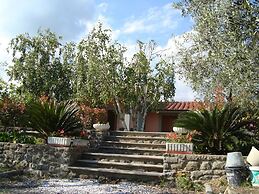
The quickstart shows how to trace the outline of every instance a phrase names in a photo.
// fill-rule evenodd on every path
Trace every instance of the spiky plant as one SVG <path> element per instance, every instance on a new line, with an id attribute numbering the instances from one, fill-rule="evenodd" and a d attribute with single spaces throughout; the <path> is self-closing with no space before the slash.
<path id="1" fill-rule="evenodd" d="M 32 102 L 28 105 L 27 110 L 27 121 L 30 127 L 31 127 L 37 131 L 45 138 L 54 134 L 57 134 L 59 130 L 61 130 L 65 133 L 71 132 L 82 127 L 78 117 L 75 115 L 78 113 L 79 109 L 76 103 L 69 101 L 63 103 L 59 103 L 53 100 L 49 101 L 45 101 L 45 102 L 38 101 Z"/>
<path id="2" fill-rule="evenodd" d="M 238 107 L 228 102 L 222 109 L 218 109 L 216 105 L 212 111 L 206 109 L 198 111 L 189 111 L 180 115 L 175 124 L 175 126 L 179 127 L 183 127 L 190 130 L 196 130 L 198 133 L 193 137 L 193 141 L 197 150 L 204 153 L 220 154 L 224 154 L 229 151 L 238 151 L 242 146 L 239 145 L 245 145 L 248 141 L 252 141 L 251 137 L 255 134 L 245 128 L 245 127 L 253 121 L 245 117 L 245 112 Z"/>

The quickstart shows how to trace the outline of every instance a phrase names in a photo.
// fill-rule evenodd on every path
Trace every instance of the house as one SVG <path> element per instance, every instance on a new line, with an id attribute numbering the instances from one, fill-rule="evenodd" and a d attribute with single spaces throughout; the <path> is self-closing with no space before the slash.
<path id="1" fill-rule="evenodd" d="M 177 102 L 161 103 L 159 107 L 155 110 L 148 113 L 146 118 L 145 125 L 145 130 L 143 131 L 150 132 L 165 132 L 172 131 L 173 127 L 173 124 L 177 118 L 180 113 L 191 110 L 195 110 L 199 108 L 201 103 L 192 101 L 193 102 Z M 123 128 L 120 121 L 119 120 L 113 110 L 108 110 L 108 119 L 112 130 L 118 130 L 122 128 Z M 125 115 L 125 120 L 128 127 L 129 128 L 134 128 L 132 123 L 130 119 L 130 115 Z"/>

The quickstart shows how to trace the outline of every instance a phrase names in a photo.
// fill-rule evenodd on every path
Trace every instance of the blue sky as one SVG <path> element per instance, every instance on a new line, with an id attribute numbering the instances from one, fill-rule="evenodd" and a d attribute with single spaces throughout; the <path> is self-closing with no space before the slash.
<path id="1" fill-rule="evenodd" d="M 173 40 L 180 39 L 182 34 L 191 31 L 193 22 L 189 17 L 185 18 L 181 16 L 181 12 L 172 8 L 172 1 L 166 0 L 76 0 L 0 0 L 0 61 L 5 61 L 9 62 L 9 58 L 6 52 L 6 48 L 10 39 L 19 34 L 27 32 L 31 34 L 35 34 L 39 28 L 48 28 L 64 38 L 64 41 L 78 41 L 88 33 L 97 21 L 102 21 L 105 27 L 112 29 L 113 33 L 113 38 L 117 40 L 128 48 L 128 56 L 134 52 L 136 41 L 139 40 L 146 42 L 150 40 L 155 40 L 161 49 L 170 48 L 170 52 L 175 53 L 176 48 Z M 185 101 L 194 99 L 194 95 L 191 89 L 181 80 L 176 80 L 176 95 L 175 100 L 180 100 Z M 4 67 L 1 67 L 0 72 L 1 76 L 8 80 L 4 73 Z"/>

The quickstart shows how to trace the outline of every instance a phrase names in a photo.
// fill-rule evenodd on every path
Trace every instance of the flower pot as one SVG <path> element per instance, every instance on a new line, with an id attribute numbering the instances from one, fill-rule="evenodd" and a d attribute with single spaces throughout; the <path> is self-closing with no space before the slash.
<path id="1" fill-rule="evenodd" d="M 229 152 L 231 153 L 227 153 L 226 165 L 224 166 L 227 168 L 231 168 L 244 167 L 245 165 L 243 157 L 241 153 L 242 152 Z"/>
<path id="2" fill-rule="evenodd" d="M 73 142 L 73 144 L 71 145 L 76 146 L 84 146 L 85 147 L 89 145 L 89 140 L 83 139 L 74 139 Z"/>
<path id="3" fill-rule="evenodd" d="M 247 158 L 247 162 L 253 166 L 259 166 L 259 150 L 258 150 L 254 147 L 253 146 Z"/>
<path id="4" fill-rule="evenodd" d="M 186 129 L 181 127 L 173 127 L 173 131 L 176 133 L 180 134 L 184 134 L 190 132 Z"/>
<path id="5" fill-rule="evenodd" d="M 65 146 L 67 147 L 71 145 L 72 141 L 72 140 L 71 138 L 61 137 L 48 137 L 47 141 L 49 145 L 56 146 Z"/>
<path id="6" fill-rule="evenodd" d="M 105 131 L 109 129 L 110 127 L 109 123 L 105 123 L 107 124 L 93 124 L 93 127 L 98 131 Z"/>
<path id="7" fill-rule="evenodd" d="M 192 154 L 193 152 L 193 143 L 168 143 L 167 141 L 166 146 L 166 151 L 167 153 L 182 154 Z"/>
<path id="8" fill-rule="evenodd" d="M 259 187 L 259 166 L 250 166 L 249 168 L 252 174 L 251 173 L 252 177 L 252 185 L 255 186 Z"/>

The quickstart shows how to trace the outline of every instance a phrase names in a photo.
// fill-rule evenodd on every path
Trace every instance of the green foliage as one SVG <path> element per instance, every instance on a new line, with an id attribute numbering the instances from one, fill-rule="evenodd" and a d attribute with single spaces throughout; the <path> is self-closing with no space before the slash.
<path id="1" fill-rule="evenodd" d="M 176 185 L 176 187 L 184 191 L 202 191 L 204 189 L 203 185 L 198 183 L 194 183 L 190 178 L 190 177 L 183 173 L 178 173 L 180 174 L 177 174 L 175 179 Z"/>
<path id="2" fill-rule="evenodd" d="M 11 79 L 17 81 L 21 84 L 20 89 L 20 93 L 30 93 L 38 97 L 45 95 L 51 96 L 60 101 L 69 99 L 73 93 L 72 91 L 73 77 L 73 59 L 74 45 L 73 43 L 69 43 L 63 46 L 60 42 L 61 38 L 56 36 L 56 35 L 48 30 L 44 31 L 39 31 L 37 35 L 32 37 L 28 34 L 22 34 L 11 40 L 9 50 L 12 54 L 12 64 L 7 72 Z"/>
<path id="3" fill-rule="evenodd" d="M 79 110 L 77 105 L 71 101 L 68 101 L 64 103 L 59 103 L 54 100 L 48 101 L 39 101 L 31 102 L 28 106 L 26 110 L 27 117 L 27 121 L 29 126 L 36 130 L 45 138 L 52 135 L 59 135 L 58 132 L 61 131 L 66 134 L 75 130 L 80 129 L 82 127 L 77 114 Z"/>
<path id="4" fill-rule="evenodd" d="M 254 132 L 247 130 L 247 126 L 252 123 L 258 118 L 252 116 L 248 117 L 246 113 L 238 107 L 228 102 L 221 111 L 216 105 L 212 111 L 204 109 L 199 111 L 191 111 L 181 114 L 174 125 L 178 127 L 183 127 L 190 130 L 195 130 L 198 132 L 193 137 L 193 141 L 196 148 L 196 151 L 204 153 L 219 154 L 224 154 L 231 151 L 240 151 L 244 153 L 246 145 L 248 147 L 255 143 Z"/>
<path id="5" fill-rule="evenodd" d="M 130 110 L 134 115 L 138 114 L 139 121 L 142 121 L 138 128 L 143 129 L 146 112 L 149 108 L 153 107 L 162 99 L 166 100 L 171 99 L 174 95 L 175 90 L 174 85 L 174 74 L 172 64 L 161 57 L 161 53 L 155 53 L 156 45 L 154 41 L 151 41 L 147 44 L 138 41 L 139 50 L 134 56 L 131 63 L 127 64 L 123 56 L 126 49 L 117 42 L 112 41 L 110 30 L 106 29 L 103 29 L 101 24 L 98 24 L 90 33 L 87 38 L 83 39 L 78 45 L 77 64 L 77 93 L 79 98 L 87 100 L 90 104 L 100 106 L 108 103 L 113 104 L 121 120 L 123 120 L 123 113 Z"/>
<path id="6" fill-rule="evenodd" d="M 0 132 L 0 142 L 9 142 L 14 143 L 31 144 L 35 144 L 36 142 L 36 138 L 32 136 L 28 135 L 25 133 L 13 131 L 14 132 Z"/>
<path id="7" fill-rule="evenodd" d="M 125 50 L 119 43 L 112 41 L 111 36 L 110 30 L 107 29 L 103 29 L 102 24 L 99 23 L 96 27 L 95 26 L 89 35 L 78 44 L 77 63 L 77 68 L 76 93 L 80 99 L 86 99 L 93 106 L 99 106 L 107 103 L 108 102 L 112 101 L 115 96 L 118 96 L 121 91 L 121 86 L 124 83 L 120 79 L 120 71 L 123 67 L 123 54 Z"/>
<path id="8" fill-rule="evenodd" d="M 125 86 L 124 91 L 128 91 L 124 97 L 127 103 L 127 108 L 132 110 L 132 115 L 136 114 L 137 120 L 137 128 L 144 131 L 145 118 L 148 110 L 155 107 L 161 100 L 166 101 L 171 101 L 173 98 L 175 93 L 174 80 L 174 71 L 172 62 L 170 60 L 166 60 L 162 57 L 162 53 L 156 51 L 156 43 L 152 41 L 145 43 L 138 41 L 138 45 L 139 49 L 137 53 L 133 57 L 132 61 L 127 67 L 125 71 Z"/>
<path id="9" fill-rule="evenodd" d="M 194 21 L 194 28 L 192 32 L 185 35 L 185 39 L 189 46 L 182 47 L 179 53 L 180 54 L 179 71 L 182 74 L 190 81 L 194 89 L 212 99 L 214 92 L 217 87 L 221 87 L 224 91 L 225 95 L 231 98 L 243 106 L 248 106 L 253 107 L 258 106 L 258 85 L 259 79 L 258 75 L 259 45 L 258 16 L 259 10 L 258 1 L 240 0 L 224 1 L 226 0 L 199 1 L 201 0 L 182 0 L 174 6 L 183 10 L 184 15 L 190 15 Z"/>
<path id="10" fill-rule="evenodd" d="M 24 126 L 23 120 L 24 118 L 25 104 L 17 102 L 8 98 L 5 98 L 0 101 L 0 125 L 7 127 L 13 127 L 20 126 L 18 127 Z"/>

